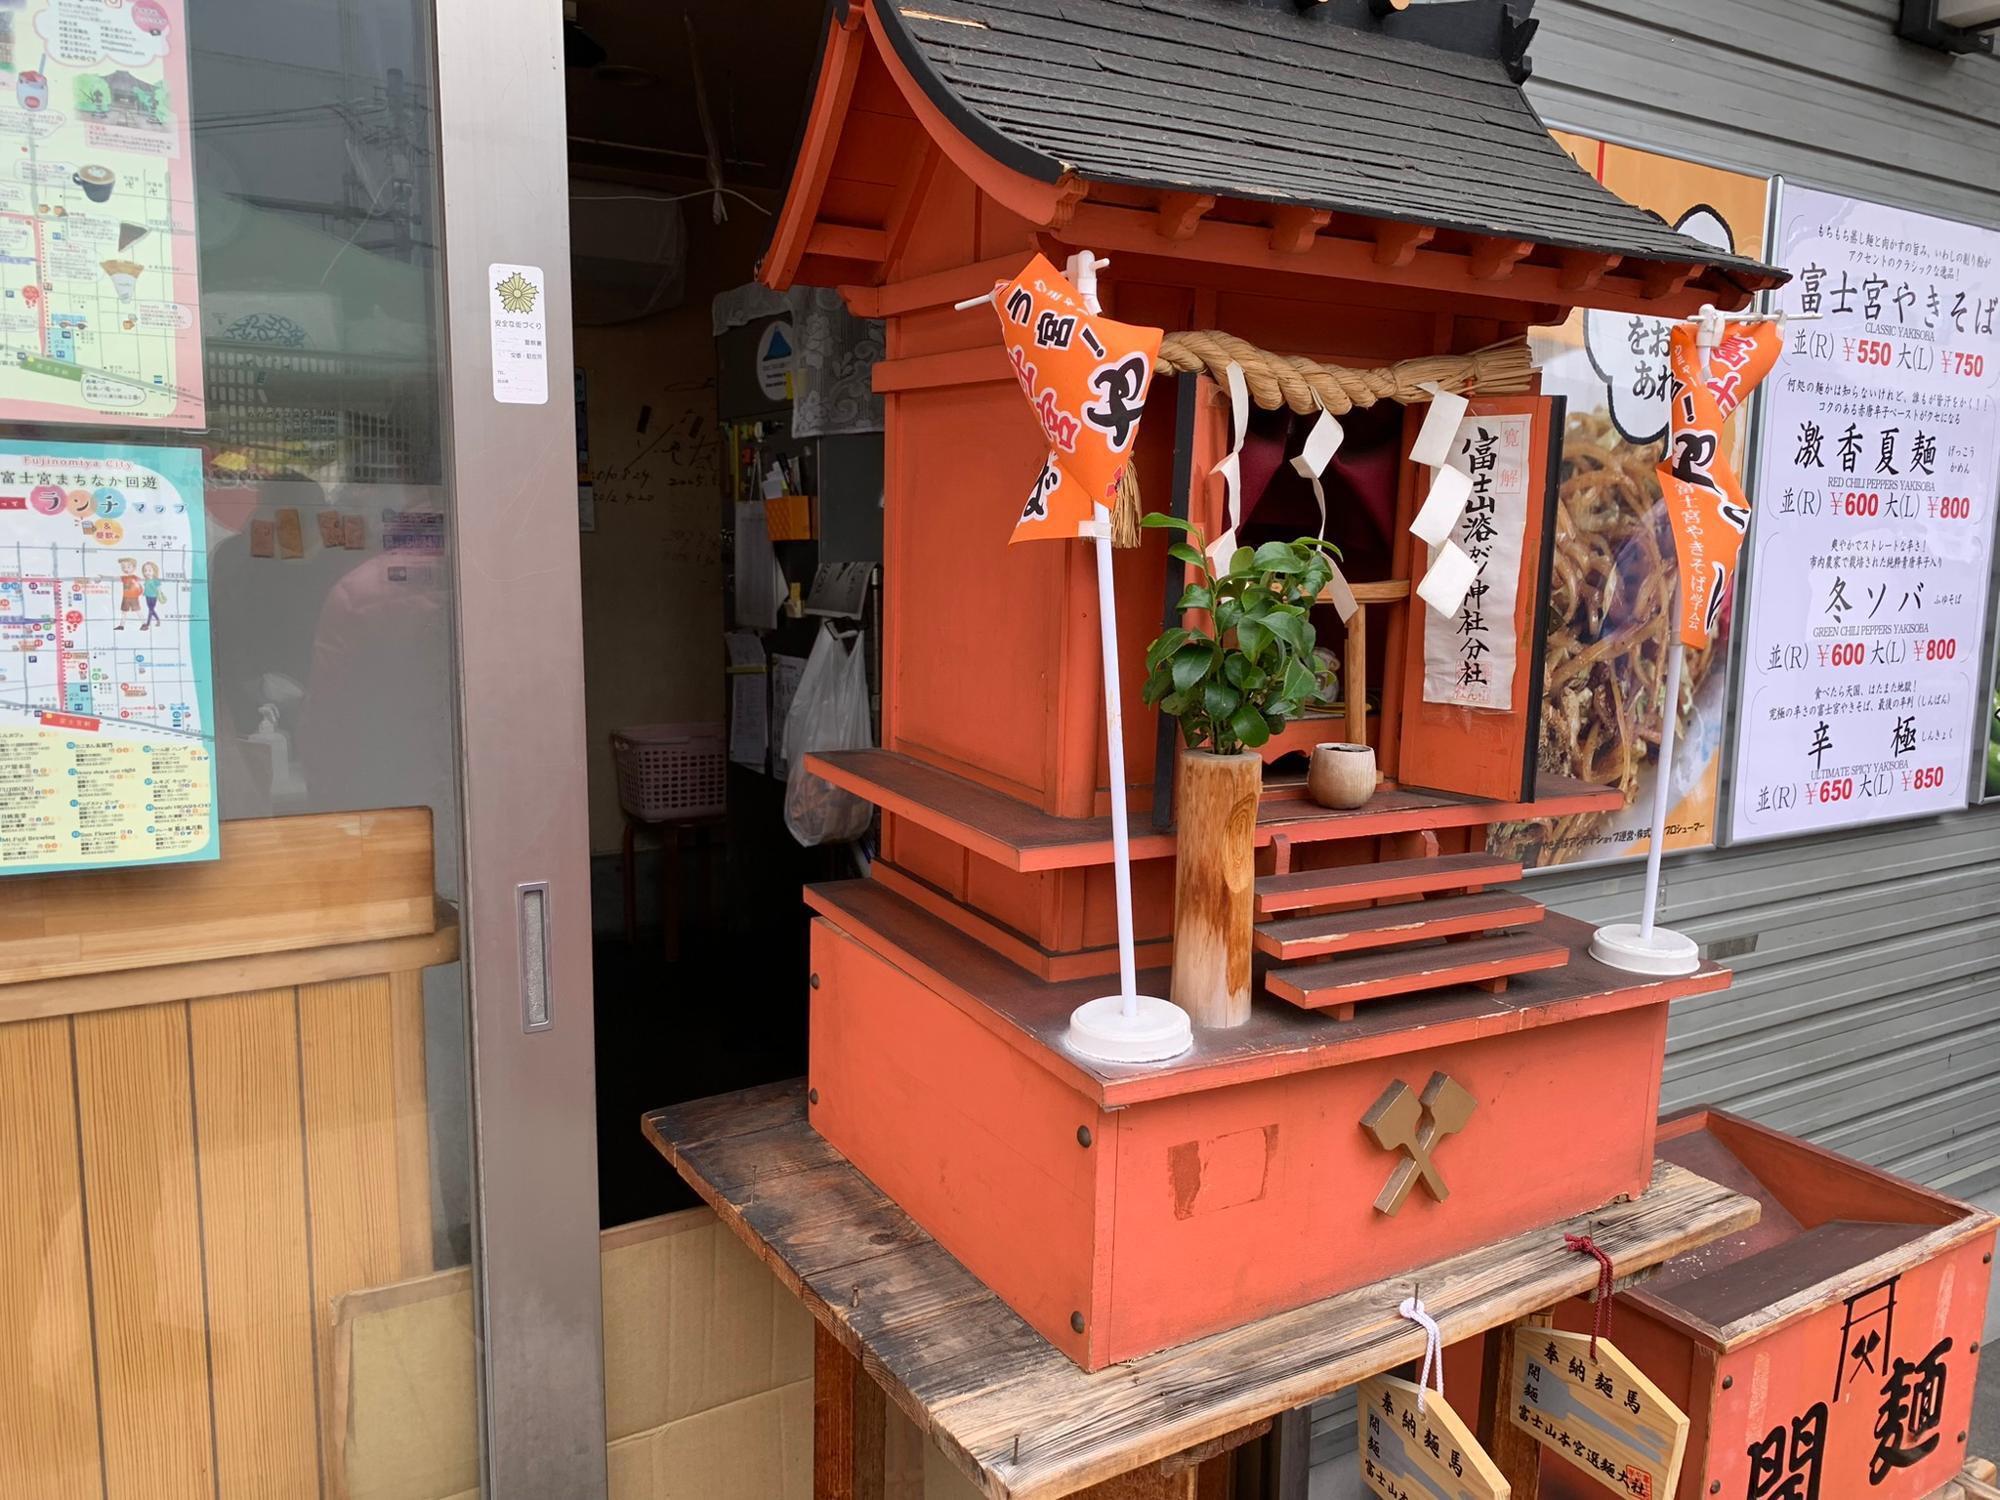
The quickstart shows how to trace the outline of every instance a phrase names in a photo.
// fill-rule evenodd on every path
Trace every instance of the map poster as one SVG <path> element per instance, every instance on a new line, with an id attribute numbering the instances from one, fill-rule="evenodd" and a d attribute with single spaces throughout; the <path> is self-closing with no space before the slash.
<path id="1" fill-rule="evenodd" d="M 1666 852 L 1709 847 L 1717 838 L 1716 803 L 1730 684 L 1729 618 L 1725 614 L 1708 649 L 1686 655 L 1673 765 L 1662 768 L 1657 755 L 1677 555 L 1656 472 L 1668 426 L 1666 379 L 1671 321 L 1593 309 L 1574 313 L 1564 325 L 1533 329 L 1531 339 L 1544 393 L 1566 397 L 1555 552 L 1552 561 L 1537 762 L 1541 769 L 1620 790 L 1622 808 L 1499 825 L 1489 846 L 1533 869 L 1642 858 L 1647 852 L 1657 780 L 1665 774 L 1670 783 Z M 1556 141 L 1607 188 L 1706 244 L 1761 258 L 1769 189 L 1768 180 L 1557 131 Z M 1740 474 L 1746 421 L 1732 422 L 1734 458 Z"/>
<path id="2" fill-rule="evenodd" d="M 0 0 L 0 409 L 10 421 L 198 428 L 205 424 L 199 315 L 185 0 Z"/>
<path id="3" fill-rule="evenodd" d="M 49 443 L 0 447 L 0 874 L 213 859 L 218 855 L 216 774 L 201 458 L 199 449 Z"/>
<path id="4" fill-rule="evenodd" d="M 1734 769 L 1732 837 L 1742 842 L 1945 812 L 1967 805 L 1972 764 L 1983 755 L 1991 689 L 1983 671 L 2000 439 L 2000 232 L 1788 184 L 1781 189 L 1776 250 L 1795 279 L 1775 295 L 1780 309 L 1817 318 L 1788 325 L 1783 358 L 1763 387 L 1764 410 L 1742 614 L 1746 633 Z"/>

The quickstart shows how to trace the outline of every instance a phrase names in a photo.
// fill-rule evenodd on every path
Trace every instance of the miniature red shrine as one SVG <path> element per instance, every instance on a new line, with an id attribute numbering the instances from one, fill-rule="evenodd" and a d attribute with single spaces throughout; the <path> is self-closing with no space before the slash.
<path id="1" fill-rule="evenodd" d="M 1536 774 L 1531 753 L 1562 411 L 1537 393 L 1521 340 L 1580 304 L 1663 318 L 1741 306 L 1784 274 L 1698 245 L 1602 190 L 1553 143 L 1522 95 L 1524 31 L 1488 0 L 1377 15 L 1366 1 L 1193 0 L 1171 9 L 1123 0 L 851 0 L 834 8 L 797 166 L 761 278 L 840 286 L 853 310 L 886 323 L 885 627 L 881 749 L 816 757 L 808 767 L 883 809 L 882 851 L 869 879 L 814 888 L 810 1119 L 819 1132 L 1053 1344 L 1090 1370 L 1304 1302 L 1643 1190 L 1650 1176 L 1668 1002 L 1727 984 L 1724 970 L 1646 981 L 1591 960 L 1588 930 L 1503 887 L 1521 870 L 1483 852 L 1490 823 L 1616 805 L 1617 792 Z M 1147 507 L 1225 529 L 1218 461 L 1240 452 L 1244 539 L 1296 536 L 1321 525 L 1308 485 L 1286 463 L 1322 405 L 1347 427 L 1326 483 L 1327 525 L 1360 608 L 1346 622 L 1317 611 L 1345 696 L 1273 739 L 1255 822 L 1257 997 L 1247 1025 L 1197 1030 L 1184 1056 L 1138 1067 L 1091 1063 L 1064 1047 L 1067 1018 L 1117 968 L 1094 562 L 1078 544 L 1005 545 L 1044 450 L 987 310 L 959 312 L 1041 252 L 1056 264 L 1084 248 L 1110 258 L 1099 284 L 1106 316 L 1167 330 L 1133 464 Z M 1511 423 L 1523 493 L 1502 643 L 1513 670 L 1497 706 L 1467 707 L 1431 690 L 1443 617 L 1413 595 L 1427 563 L 1409 529 L 1424 494 L 1408 452 L 1430 398 L 1422 382 L 1471 396 L 1468 422 Z M 1114 569 L 1140 966 L 1164 967 L 1173 945 L 1175 738 L 1139 701 L 1145 651 L 1181 588 L 1161 533 L 1151 532 Z M 1366 806 L 1338 813 L 1312 803 L 1281 757 L 1330 738 L 1371 744 L 1385 780 Z M 1233 362 L 1256 408 L 1238 445 L 1225 386 Z"/>

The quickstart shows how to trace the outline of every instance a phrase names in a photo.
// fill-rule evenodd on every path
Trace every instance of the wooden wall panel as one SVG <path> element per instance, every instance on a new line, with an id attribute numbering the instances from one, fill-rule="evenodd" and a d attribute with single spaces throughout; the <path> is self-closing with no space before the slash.
<path id="1" fill-rule="evenodd" d="M 392 989 L 386 975 L 299 987 L 297 994 L 308 1189 L 313 1207 L 309 1230 L 315 1282 L 315 1317 L 322 1390 L 333 1390 L 332 1301 L 345 1293 L 399 1280 L 405 1250 L 398 1189 L 399 1144 L 396 1125 L 396 1070 Z"/>
<path id="2" fill-rule="evenodd" d="M 42 1500 L 98 1500 L 102 1496 L 69 1028 L 68 1020 L 56 1019 L 0 1027 L 0 1332 L 0 1407 L 7 1439 L 0 1443 L 0 1494 L 38 1497 Z"/>
<path id="3" fill-rule="evenodd" d="M 84 1016 L 75 1019 L 75 1057 L 98 1364 L 106 1495 L 112 1500 L 214 1500 L 209 1383 L 193 1122 L 189 1088 L 187 1007 L 174 1003 Z"/>
<path id="4" fill-rule="evenodd" d="M 0 1023 L 0 1419 L 0 1495 L 52 1500 L 317 1499 L 332 1399 L 332 1298 L 434 1269 L 421 971 Z"/>
<path id="5" fill-rule="evenodd" d="M 431 1197 L 430 1124 L 426 1071 L 424 990 L 421 970 L 388 974 L 393 1062 L 394 1124 L 397 1146 L 397 1189 L 403 1277 L 427 1274 L 435 1268 Z"/>
<path id="6" fill-rule="evenodd" d="M 315 1404 L 313 1298 L 306 1230 L 308 1216 L 301 1145 L 298 1035 L 292 990 L 278 990 L 199 1000 L 190 1005 L 189 1021 L 197 1132 L 217 1469 L 220 1493 L 232 1500 L 286 1500 L 315 1493 L 319 1466 L 318 1415 Z"/>
<path id="7" fill-rule="evenodd" d="M 394 809 L 230 823 L 217 864 L 8 881 L 0 910 L 0 1500 L 327 1500 L 332 1299 L 428 1272 L 434 1267 L 423 970 L 457 957 L 456 923 L 433 896 L 429 812 Z M 133 920 L 105 935 L 106 901 Z"/>
<path id="8" fill-rule="evenodd" d="M 86 881 L 69 874 L 13 876 L 0 909 L 0 985 L 145 968 L 431 933 L 437 926 L 430 811 L 416 808 L 225 822 L 221 858 L 215 862 L 143 866 L 93 872 Z M 116 908 L 117 922 L 102 920 L 106 908 Z"/>

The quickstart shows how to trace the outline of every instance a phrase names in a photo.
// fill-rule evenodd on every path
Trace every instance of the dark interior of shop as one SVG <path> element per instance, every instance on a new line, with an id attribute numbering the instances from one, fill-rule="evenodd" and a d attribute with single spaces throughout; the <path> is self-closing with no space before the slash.
<path id="1" fill-rule="evenodd" d="M 729 691 L 724 636 L 731 617 L 730 441 L 719 427 L 717 348 L 709 311 L 715 295 L 751 283 L 787 174 L 819 44 L 820 0 L 759 0 L 753 25 L 740 4 L 702 0 L 666 9 L 633 0 L 567 0 L 565 38 L 580 434 L 591 518 L 580 518 L 590 765 L 601 1218 L 607 1227 L 688 1205 L 694 1197 L 637 1131 L 642 1110 L 804 1072 L 807 918 L 798 894 L 802 883 L 854 871 L 844 847 L 802 848 L 784 828 L 784 782 L 762 764 L 728 763 L 725 813 L 686 824 L 628 822 L 619 800 L 611 734 L 640 725 L 724 725 Z M 819 626 L 781 611 L 763 641 L 774 655 L 807 656 Z M 809 586 L 820 548 L 807 540 L 773 543 L 786 579 Z M 767 426 L 771 457 L 814 463 L 813 444 L 787 445 L 781 419 Z M 852 450 L 874 444 L 878 494 L 880 435 L 840 440 Z M 623 848 L 629 827 L 633 848 L 629 895 Z M 832 456 L 823 487 L 842 482 Z"/>

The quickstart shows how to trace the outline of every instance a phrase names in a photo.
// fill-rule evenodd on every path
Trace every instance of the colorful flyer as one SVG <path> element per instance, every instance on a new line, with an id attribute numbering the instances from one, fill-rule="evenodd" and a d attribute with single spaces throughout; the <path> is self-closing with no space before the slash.
<path id="1" fill-rule="evenodd" d="M 1662 768 L 1657 755 L 1676 570 L 1676 542 L 1658 473 L 1668 435 L 1670 321 L 1595 309 L 1575 312 L 1566 324 L 1532 331 L 1543 392 L 1568 398 L 1551 575 L 1537 762 L 1546 770 L 1621 790 L 1623 808 L 1500 825 L 1489 846 L 1536 869 L 1643 857 L 1648 848 L 1656 780 L 1670 777 L 1667 852 L 1709 847 L 1717 837 L 1716 801 L 1730 683 L 1731 608 L 1720 611 L 1710 648 L 1686 654 L 1673 765 Z M 1556 140 L 1603 185 L 1704 243 L 1760 258 L 1769 191 L 1768 180 L 1558 132 Z M 1730 424 L 1726 456 L 1747 479 L 1742 443 L 1748 424 L 1740 418 Z"/>
<path id="2" fill-rule="evenodd" d="M 1988 614 L 1996 487 L 2000 482 L 2000 232 L 1788 184 L 1781 189 L 1776 249 L 1795 279 L 1777 294 L 1778 306 L 1802 318 L 1787 327 L 1785 355 L 1766 385 L 1744 616 L 1744 675 L 1737 721 L 1732 837 L 1740 842 L 1938 813 L 1967 805 L 1972 764 L 1982 756 L 1990 689 L 1980 664 Z"/>
<path id="3" fill-rule="evenodd" d="M 0 448 L 0 874 L 216 859 L 218 816 L 201 454 L 198 449 L 51 443 Z"/>
<path id="4" fill-rule="evenodd" d="M 0 5 L 0 358 L 0 412 L 12 421 L 178 427 L 205 425 L 184 0 L 8 0 Z"/>

